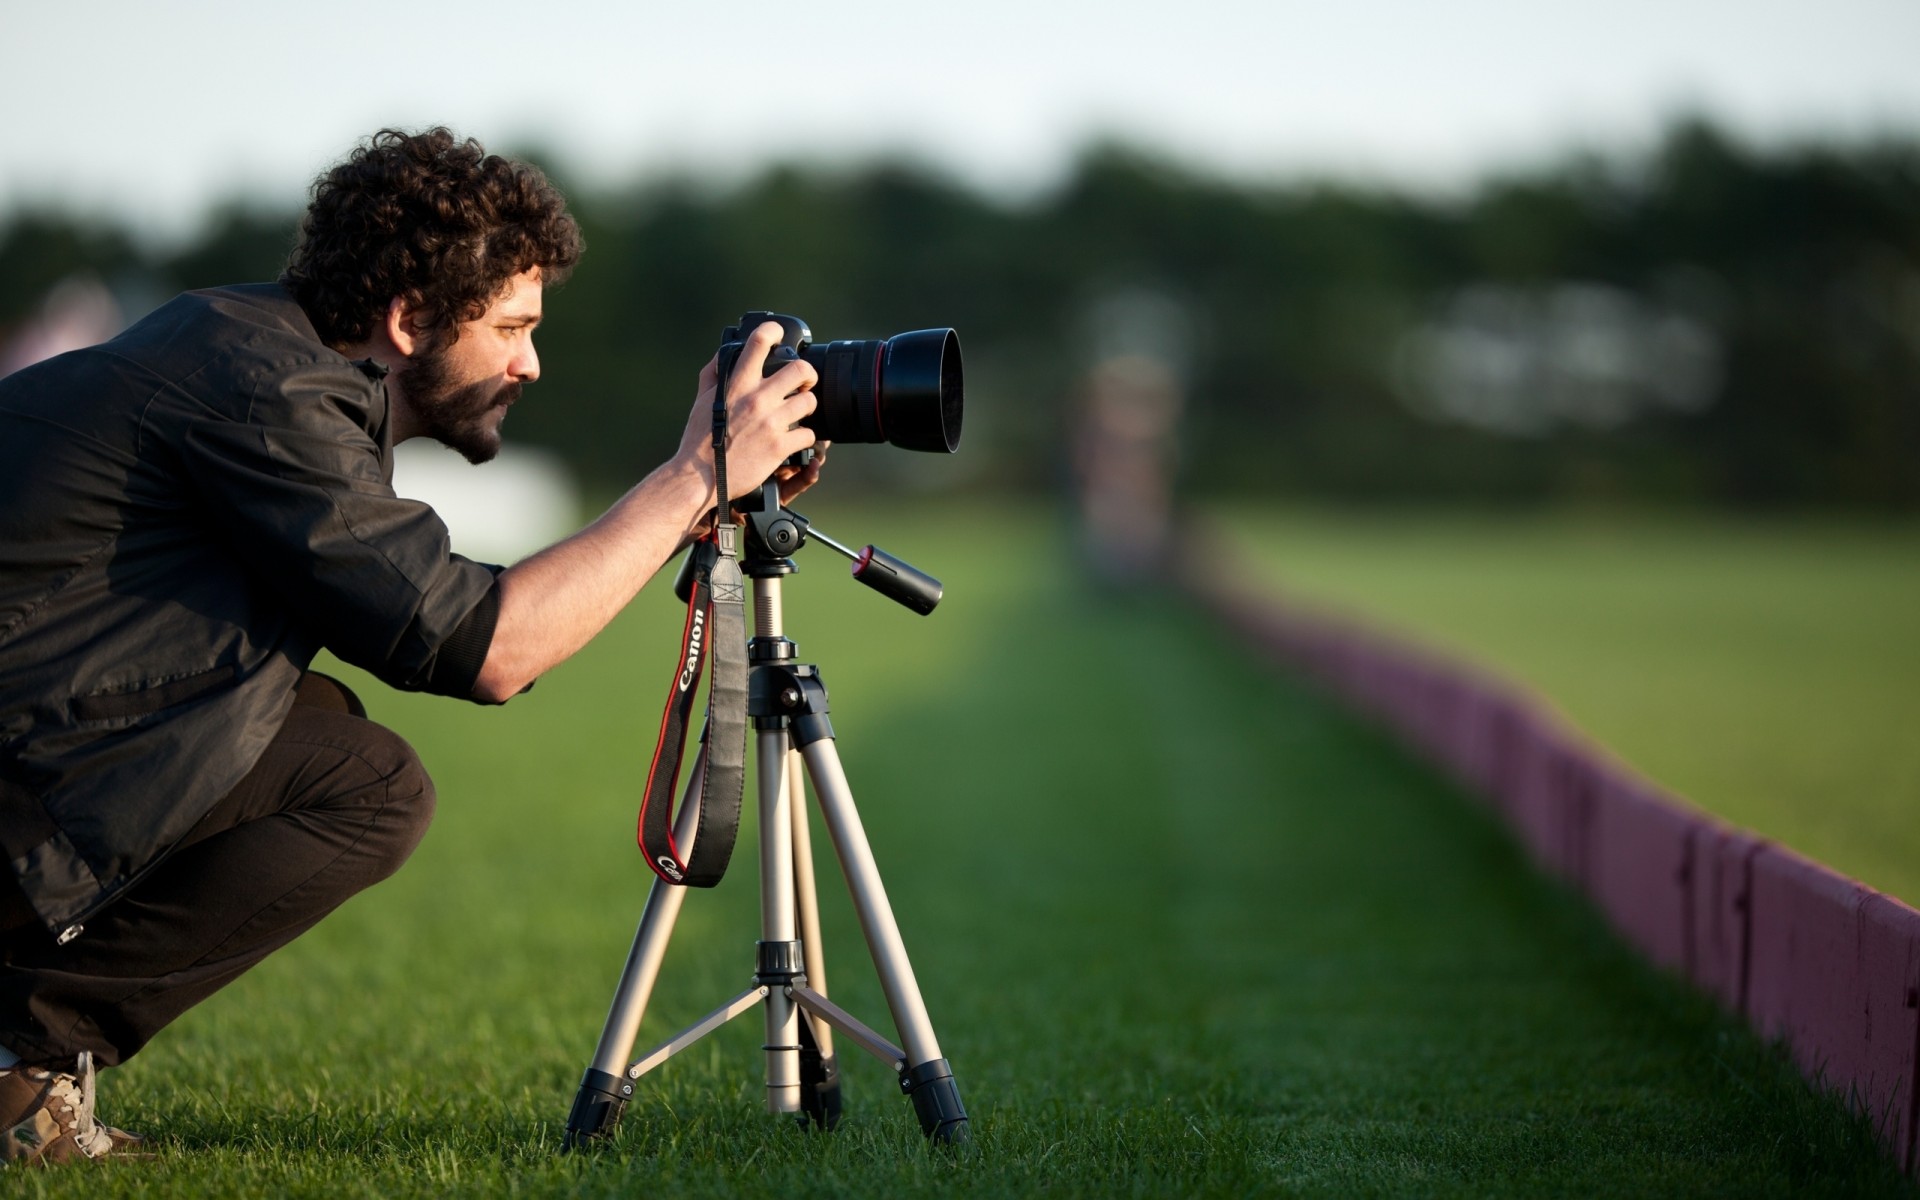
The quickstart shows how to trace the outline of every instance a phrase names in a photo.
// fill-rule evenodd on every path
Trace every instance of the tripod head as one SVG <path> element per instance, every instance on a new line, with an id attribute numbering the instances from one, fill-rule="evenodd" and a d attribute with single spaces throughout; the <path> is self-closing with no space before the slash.
<path id="1" fill-rule="evenodd" d="M 781 505 L 777 480 L 768 479 L 757 492 L 733 501 L 731 508 L 746 517 L 741 558 L 742 574 L 749 578 L 772 578 L 792 573 L 797 569 L 791 557 L 811 541 L 817 541 L 852 561 L 851 577 L 918 614 L 928 615 L 943 598 L 943 585 L 939 580 L 869 543 L 857 552 L 814 528 L 807 517 Z M 696 544 L 685 556 L 675 581 L 675 593 L 684 603 L 690 595 L 696 563 L 703 544 Z"/>

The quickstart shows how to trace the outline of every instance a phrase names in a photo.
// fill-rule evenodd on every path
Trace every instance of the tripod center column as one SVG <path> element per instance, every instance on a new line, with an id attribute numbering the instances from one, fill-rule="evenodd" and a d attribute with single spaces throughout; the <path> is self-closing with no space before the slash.
<path id="1" fill-rule="evenodd" d="M 783 636 L 782 594 L 777 577 L 772 579 L 754 579 L 755 635 L 762 638 L 778 638 Z"/>

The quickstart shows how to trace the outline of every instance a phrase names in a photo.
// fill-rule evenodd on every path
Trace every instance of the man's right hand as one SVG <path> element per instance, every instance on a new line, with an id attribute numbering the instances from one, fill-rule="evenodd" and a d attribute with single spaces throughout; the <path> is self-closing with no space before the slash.
<path id="1" fill-rule="evenodd" d="M 761 376 L 768 356 L 782 337 L 781 325 L 770 321 L 757 326 L 747 337 L 728 385 L 728 437 L 727 466 L 730 500 L 756 490 L 787 458 L 814 444 L 815 434 L 797 423 L 813 411 L 816 401 L 811 390 L 818 381 L 814 367 L 800 359 L 790 360 L 769 376 Z M 699 390 L 676 457 L 699 467 L 710 486 L 713 475 L 712 448 L 713 407 L 718 383 L 717 356 L 701 370 Z"/>

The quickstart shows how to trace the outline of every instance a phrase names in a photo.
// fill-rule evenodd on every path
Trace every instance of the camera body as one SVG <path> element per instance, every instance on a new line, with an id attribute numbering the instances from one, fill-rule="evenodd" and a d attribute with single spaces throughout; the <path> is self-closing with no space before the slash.
<path id="1" fill-rule="evenodd" d="M 720 379 L 729 379 L 748 335 L 768 320 L 780 324 L 783 336 L 767 357 L 763 375 L 770 375 L 795 358 L 811 363 L 818 376 L 815 411 L 801 422 L 821 439 L 834 442 L 885 443 L 916 451 L 953 453 L 959 445 L 963 413 L 963 372 L 958 336 L 952 328 L 917 330 L 878 340 L 843 340 L 817 345 L 807 324 L 796 316 L 753 310 L 723 332 L 719 355 Z"/>

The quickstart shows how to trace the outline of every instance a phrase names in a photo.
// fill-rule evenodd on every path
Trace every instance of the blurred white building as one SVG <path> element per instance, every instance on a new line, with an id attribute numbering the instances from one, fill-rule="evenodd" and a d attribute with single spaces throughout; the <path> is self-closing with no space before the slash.
<path id="1" fill-rule="evenodd" d="M 448 525 L 454 551 L 483 562 L 510 564 L 576 530 L 581 522 L 582 499 L 576 481 L 557 454 L 542 448 L 506 443 L 495 460 L 475 467 L 455 452 L 427 439 L 414 439 L 396 447 L 394 487 L 398 494 L 430 503 Z"/>
<path id="2" fill-rule="evenodd" d="M 101 343 L 117 335 L 126 324 L 120 307 L 110 291 L 100 281 L 89 275 L 72 275 L 53 286 L 42 301 L 34 317 L 0 341 L 0 377 L 60 353 Z"/>

